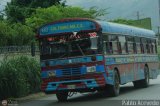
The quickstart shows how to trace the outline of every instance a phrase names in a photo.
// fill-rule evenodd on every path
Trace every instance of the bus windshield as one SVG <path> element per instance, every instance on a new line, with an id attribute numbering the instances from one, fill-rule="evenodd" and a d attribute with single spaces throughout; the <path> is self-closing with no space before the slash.
<path id="1" fill-rule="evenodd" d="M 97 53 L 97 49 L 98 49 L 97 45 L 98 39 L 97 35 L 94 31 L 94 33 L 81 34 L 75 35 L 65 35 L 57 36 L 42 38 L 40 41 L 41 59 L 51 59 L 70 57 L 77 56 L 92 55 Z"/>

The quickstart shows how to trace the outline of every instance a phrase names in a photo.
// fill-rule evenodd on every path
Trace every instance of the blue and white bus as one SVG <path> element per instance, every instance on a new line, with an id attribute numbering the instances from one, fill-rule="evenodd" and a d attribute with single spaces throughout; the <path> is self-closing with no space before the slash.
<path id="1" fill-rule="evenodd" d="M 71 19 L 65 19 L 54 22 L 44 25 L 39 29 L 37 38 L 38 37 L 40 49 L 41 72 L 42 82 L 41 89 L 46 93 L 56 93 L 57 99 L 60 101 L 66 101 L 68 96 L 69 92 L 78 92 L 101 91 L 105 91 L 111 95 L 111 96 L 115 96 L 119 95 L 120 85 L 132 82 L 136 88 L 147 87 L 149 86 L 149 79 L 154 79 L 158 76 L 159 72 L 158 60 L 157 51 L 157 39 L 154 32 L 150 30 L 135 27 L 131 26 L 113 23 L 108 22 L 82 18 L 75 18 Z"/>

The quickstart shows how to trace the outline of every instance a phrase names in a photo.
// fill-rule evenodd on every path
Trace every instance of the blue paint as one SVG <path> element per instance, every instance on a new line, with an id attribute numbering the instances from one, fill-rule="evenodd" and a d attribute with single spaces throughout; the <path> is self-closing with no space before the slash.
<path id="1" fill-rule="evenodd" d="M 89 83 L 85 82 L 85 83 L 88 89 L 89 88 L 98 87 L 99 86 L 95 80 L 92 80 L 91 83 Z"/>
<path id="2" fill-rule="evenodd" d="M 158 56 L 134 56 L 136 57 L 131 56 L 125 57 L 127 56 L 123 57 L 105 57 L 106 63 L 106 65 L 121 64 L 131 63 L 135 62 L 137 63 L 140 62 L 138 63 L 142 62 L 144 63 L 145 62 L 158 62 Z"/>
<path id="3" fill-rule="evenodd" d="M 138 75 L 139 79 L 144 79 L 145 78 L 144 73 L 144 69 L 139 69 L 138 71 Z"/>
<path id="4" fill-rule="evenodd" d="M 46 71 L 42 71 L 41 74 L 41 78 L 47 78 L 48 77 L 48 73 Z"/>
<path id="5" fill-rule="evenodd" d="M 48 83 L 46 90 L 47 91 L 55 91 L 57 89 L 58 85 L 57 83 L 56 86 L 52 86 L 56 83 L 49 82 L 51 83 Z"/>
<path id="6" fill-rule="evenodd" d="M 47 61 L 49 62 L 49 66 L 53 66 L 62 65 L 71 64 L 75 63 L 73 64 L 79 63 L 83 63 L 92 62 L 91 57 L 81 57 L 77 58 L 72 58 L 60 59 L 48 60 L 42 61 L 41 63 L 41 67 L 45 67 L 46 66 L 45 63 Z"/>
<path id="7" fill-rule="evenodd" d="M 50 35 L 51 34 L 55 34 L 69 32 L 78 32 L 84 30 L 95 30 L 96 28 L 96 24 L 94 22 L 86 20 L 81 21 L 83 20 L 79 21 L 78 21 L 62 22 L 54 24 L 47 25 L 42 27 L 41 29 L 40 27 L 39 33 L 40 31 L 40 36 Z"/>
<path id="8" fill-rule="evenodd" d="M 103 72 L 104 79 L 105 77 L 106 84 L 110 84 L 113 85 L 114 84 L 113 71 L 111 70 L 107 70 L 108 74 L 108 77 L 105 72 L 104 74 Z"/>
<path id="9" fill-rule="evenodd" d="M 121 84 L 123 84 L 127 83 L 126 78 L 127 77 L 123 74 L 119 76 L 121 77 L 120 78 Z"/>
<path id="10" fill-rule="evenodd" d="M 124 35 L 128 36 L 132 36 L 145 37 L 153 38 L 157 37 L 154 35 L 156 35 L 154 31 L 141 28 L 139 28 L 132 26 L 126 25 L 115 23 L 108 22 L 104 21 L 97 21 L 100 25 L 102 29 L 102 32 L 105 33 L 110 33 Z"/>
<path id="11" fill-rule="evenodd" d="M 99 61 L 103 61 L 103 56 L 96 56 L 96 60 Z"/>
<path id="12" fill-rule="evenodd" d="M 139 57 L 139 56 L 134 58 L 132 57 L 105 57 L 106 63 L 104 64 L 108 65 L 119 64 L 123 64 L 137 62 L 158 62 L 158 56 L 154 56 L 153 58 L 153 56 L 149 57 L 148 55 L 148 57 L 144 56 Z M 46 61 L 47 61 L 49 62 L 49 66 L 63 65 L 70 64 L 82 63 L 93 62 L 91 59 L 91 57 L 87 56 L 89 57 L 85 57 L 71 58 L 62 59 L 46 60 L 41 62 L 41 67 L 46 67 L 45 62 Z M 103 56 L 96 56 L 97 61 L 103 61 Z"/>
<path id="13" fill-rule="evenodd" d="M 47 61 L 49 62 L 49 66 L 53 66 L 62 65 L 71 64 L 75 63 L 73 64 L 80 63 L 84 63 L 93 62 L 90 56 L 86 56 L 88 57 L 83 57 L 73 58 L 59 59 L 50 60 L 46 60 L 41 62 L 41 67 L 45 67 L 46 66 L 45 63 Z M 103 61 L 103 56 L 96 56 L 97 61 Z"/>
<path id="14" fill-rule="evenodd" d="M 107 56 L 106 61 L 107 66 L 109 63 L 110 65 L 115 64 L 115 58 L 108 58 Z"/>
<path id="15" fill-rule="evenodd" d="M 97 65 L 96 68 L 96 72 L 105 72 L 104 65 Z"/>
<path id="16" fill-rule="evenodd" d="M 41 77 L 44 78 L 48 78 L 49 77 L 48 74 L 49 71 L 55 71 L 56 76 L 54 77 L 63 77 L 67 75 L 65 75 L 63 75 L 63 70 L 65 70 L 65 73 L 69 73 L 71 74 L 67 74 L 70 76 L 76 76 L 78 71 L 80 73 L 77 75 L 82 75 L 87 74 L 87 66 L 83 65 L 85 66 L 75 68 L 78 70 L 73 69 L 75 70 L 73 70 L 71 66 L 71 68 L 60 69 L 44 71 L 41 72 Z M 105 70 L 104 65 L 97 65 L 96 68 L 96 72 L 105 72 Z"/>
<path id="17" fill-rule="evenodd" d="M 49 82 L 45 91 L 50 91 L 63 90 L 67 90 L 67 88 L 58 88 L 59 85 L 63 83 L 64 84 L 77 82 L 81 82 L 85 84 L 87 88 L 99 87 L 99 86 L 95 80 L 96 79 L 87 79 L 83 80 L 76 80 L 68 81 L 54 82 Z M 76 87 L 75 89 L 85 88 L 84 87 L 84 86 L 80 87 Z M 90 82 L 92 83 L 87 83 Z"/>
<path id="18" fill-rule="evenodd" d="M 62 75 L 62 71 L 59 69 L 55 70 L 56 72 L 56 77 L 61 77 Z"/>
<path id="19" fill-rule="evenodd" d="M 69 32 L 78 32 L 82 30 L 95 30 L 96 28 L 96 23 L 94 21 L 90 20 L 73 20 L 75 21 L 61 22 L 53 24 L 49 24 L 42 27 L 41 27 L 39 31 L 40 35 L 40 36 L 44 36 L 46 35 L 62 33 Z M 102 28 L 102 33 L 113 33 L 120 34 L 128 36 L 132 36 L 147 37 L 152 38 L 157 37 L 154 35 L 157 35 L 153 31 L 141 28 L 139 28 L 132 26 L 120 24 L 114 23 L 104 21 L 100 21 L 94 20 L 100 25 L 98 26 Z"/>
<path id="20" fill-rule="evenodd" d="M 41 67 L 45 67 L 45 65 L 46 67 L 45 62 L 41 62 Z"/>
<path id="21" fill-rule="evenodd" d="M 82 75 L 85 74 L 86 74 L 87 67 L 86 66 L 82 66 L 81 68 L 80 66 L 80 70 Z"/>

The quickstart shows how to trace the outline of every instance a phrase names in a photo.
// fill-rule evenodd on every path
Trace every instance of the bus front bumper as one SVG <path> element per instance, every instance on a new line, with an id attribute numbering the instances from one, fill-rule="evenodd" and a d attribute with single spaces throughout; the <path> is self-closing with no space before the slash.
<path id="1" fill-rule="evenodd" d="M 56 93 L 58 91 L 68 91 L 79 92 L 83 91 L 85 92 L 99 89 L 105 87 L 106 83 L 106 81 L 104 77 L 102 76 L 97 77 L 99 78 L 87 79 L 74 80 L 64 81 L 57 81 L 43 82 L 41 88 L 43 92 L 48 93 Z"/>

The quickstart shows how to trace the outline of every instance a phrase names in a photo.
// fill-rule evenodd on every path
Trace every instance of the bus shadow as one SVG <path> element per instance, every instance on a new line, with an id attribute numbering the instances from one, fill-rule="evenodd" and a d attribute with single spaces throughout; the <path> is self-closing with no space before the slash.
<path id="1" fill-rule="evenodd" d="M 121 87 L 120 91 L 120 95 L 123 94 L 121 95 L 128 93 L 134 92 L 140 90 L 147 89 L 149 87 L 145 88 L 136 88 L 133 86 L 125 86 Z M 151 84 L 150 83 L 149 88 L 157 85 L 155 84 Z"/>
<path id="2" fill-rule="evenodd" d="M 73 98 L 69 98 L 67 102 L 79 102 L 92 101 L 105 99 L 109 99 L 113 97 L 111 97 L 105 92 L 95 92 L 96 93 L 81 94 L 83 95 Z M 129 93 L 131 93 L 139 90 L 148 89 L 146 88 L 134 88 L 134 86 L 132 85 L 130 86 L 122 86 L 120 89 L 120 95 L 118 96 L 123 95 Z M 156 85 L 155 84 L 152 84 L 148 87 L 152 87 Z"/>

